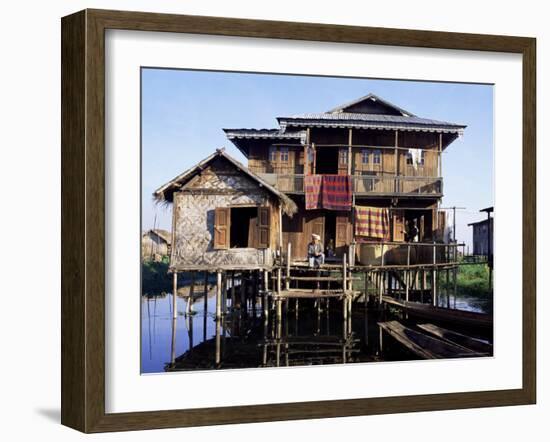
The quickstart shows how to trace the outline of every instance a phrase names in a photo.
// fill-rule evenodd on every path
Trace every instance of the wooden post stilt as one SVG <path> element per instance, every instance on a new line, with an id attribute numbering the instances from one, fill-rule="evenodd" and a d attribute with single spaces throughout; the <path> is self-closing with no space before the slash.
<path id="1" fill-rule="evenodd" d="M 189 349 L 190 351 L 193 347 L 194 346 L 193 341 L 193 316 L 191 315 L 186 318 L 186 320 L 188 329 L 189 343 Z"/>
<path id="2" fill-rule="evenodd" d="M 222 288 L 222 273 L 218 269 L 217 273 L 216 294 L 216 320 L 219 322 L 221 318 Z"/>
<path id="3" fill-rule="evenodd" d="M 347 326 L 348 326 L 347 320 L 343 320 L 342 331 L 342 362 L 345 363 L 347 362 L 347 355 L 346 342 L 348 334 Z"/>
<path id="4" fill-rule="evenodd" d="M 433 259 L 432 280 L 432 295 L 433 305 L 436 306 L 438 305 L 437 294 L 437 271 L 436 269 L 437 257 L 435 241 L 434 240 L 433 247 Z"/>
<path id="5" fill-rule="evenodd" d="M 246 311 L 246 295 L 245 291 L 246 289 L 246 284 L 245 280 L 246 280 L 244 271 L 241 271 L 240 276 L 240 299 L 239 304 L 241 311 Z"/>
<path id="6" fill-rule="evenodd" d="M 215 348 L 215 361 L 216 367 L 220 367 L 219 366 L 221 362 L 221 321 L 218 317 L 216 321 Z M 220 285 L 217 286 L 221 288 L 221 276 L 219 272 L 218 271 Z"/>
<path id="7" fill-rule="evenodd" d="M 369 272 L 366 272 L 364 275 L 364 306 L 366 310 L 368 308 L 369 296 Z"/>
<path id="8" fill-rule="evenodd" d="M 171 341 L 171 362 L 172 366 L 175 362 L 176 356 L 176 332 L 177 320 L 175 316 L 172 320 Z"/>
<path id="9" fill-rule="evenodd" d="M 454 308 L 456 308 L 457 287 L 457 274 L 458 266 L 457 268 L 458 257 L 457 244 L 455 240 L 454 249 L 454 256 L 453 277 L 453 300 Z"/>
<path id="10" fill-rule="evenodd" d="M 343 318 L 343 321 L 347 323 L 348 313 L 348 308 L 347 304 L 348 300 L 346 296 L 344 295 L 342 299 Z"/>
<path id="11" fill-rule="evenodd" d="M 409 299 L 409 278 L 410 274 L 409 270 L 410 264 L 410 256 L 411 248 L 410 244 L 408 244 L 407 249 L 407 269 L 405 272 L 405 298 L 408 303 Z"/>
<path id="12" fill-rule="evenodd" d="M 291 244 L 290 241 L 287 245 L 287 253 L 286 266 L 286 270 L 285 289 L 288 291 L 290 288 L 290 275 L 291 255 Z"/>
<path id="13" fill-rule="evenodd" d="M 445 270 L 446 286 L 446 292 L 447 308 L 450 308 L 450 280 L 449 269 L 447 269 Z"/>
<path id="14" fill-rule="evenodd" d="M 235 277 L 235 271 L 232 271 L 231 274 L 231 295 L 230 293 L 231 301 L 231 309 L 235 309 L 236 302 Z"/>
<path id="15" fill-rule="evenodd" d="M 421 271 L 421 303 L 424 303 L 425 292 L 426 288 L 426 273 L 424 267 Z"/>
<path id="16" fill-rule="evenodd" d="M 377 277 L 377 282 L 379 298 L 379 305 L 382 306 L 383 293 L 383 289 L 382 278 L 383 275 L 382 271 L 379 271 Z"/>
<path id="17" fill-rule="evenodd" d="M 176 271 L 174 271 L 173 274 L 173 294 L 172 305 L 172 309 L 173 319 L 177 318 L 177 280 L 178 276 Z"/>
<path id="18" fill-rule="evenodd" d="M 279 367 L 280 365 L 280 358 L 281 342 L 282 328 L 282 324 L 280 320 L 279 319 L 277 323 L 276 334 L 276 366 Z M 281 299 L 277 299 L 277 311 L 280 312 L 281 306 Z M 278 317 L 280 317 L 279 314 Z"/>
<path id="19" fill-rule="evenodd" d="M 192 306 L 194 294 L 194 289 L 196 272 L 192 271 L 194 272 L 191 272 L 191 279 L 188 298 L 187 297 L 186 315 L 190 315 L 192 310 Z"/>
<path id="20" fill-rule="evenodd" d="M 204 271 L 204 297 L 203 302 L 204 300 L 203 307 L 204 312 L 203 317 L 203 340 L 206 340 L 207 330 L 207 324 L 208 302 L 208 272 Z"/>
<path id="21" fill-rule="evenodd" d="M 263 306 L 262 304 L 264 317 L 267 321 L 268 315 L 269 306 L 268 293 L 269 288 L 268 284 L 269 274 L 267 270 L 264 270 L 263 274 L 264 280 L 264 281 L 263 304 Z"/>
<path id="22" fill-rule="evenodd" d="M 342 271 L 342 289 L 344 293 L 347 291 L 347 255 L 345 252 L 343 256 Z"/>
<path id="23" fill-rule="evenodd" d="M 256 305 L 258 289 L 258 271 L 254 271 L 253 274 L 253 280 L 251 298 L 252 307 L 253 317 L 256 317 Z"/>

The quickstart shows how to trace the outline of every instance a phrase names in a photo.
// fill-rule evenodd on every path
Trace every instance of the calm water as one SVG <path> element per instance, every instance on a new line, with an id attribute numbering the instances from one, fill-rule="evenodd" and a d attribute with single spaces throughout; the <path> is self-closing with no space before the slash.
<path id="1" fill-rule="evenodd" d="M 373 308 L 365 310 L 362 303 L 355 303 L 351 320 L 345 323 L 342 318 L 341 301 L 331 300 L 327 308 L 323 300 L 319 309 L 312 300 L 301 300 L 297 310 L 293 299 L 289 303 L 288 309 L 283 309 L 282 322 L 278 324 L 271 310 L 266 321 L 261 315 L 261 309 L 258 305 L 255 313 L 250 303 L 247 309 L 229 311 L 218 325 L 214 318 L 216 300 L 214 287 L 209 287 L 206 314 L 203 297 L 196 298 L 192 306 L 193 315 L 185 315 L 187 307 L 186 297 L 177 296 L 177 320 L 172 319 L 172 293 L 153 296 L 141 296 L 142 330 L 142 373 L 156 373 L 168 371 L 234 368 L 364 362 L 391 360 L 411 360 L 417 358 L 402 346 L 391 339 L 384 339 L 382 352 L 380 346 L 378 321 L 395 319 L 415 325 L 397 312 L 380 312 Z M 450 304 L 453 308 L 481 312 L 491 311 L 491 306 L 484 300 L 465 297 L 454 299 L 451 295 Z M 469 329 L 466 334 L 485 339 L 484 335 Z M 439 304 L 447 307 L 447 299 L 442 296 Z"/>

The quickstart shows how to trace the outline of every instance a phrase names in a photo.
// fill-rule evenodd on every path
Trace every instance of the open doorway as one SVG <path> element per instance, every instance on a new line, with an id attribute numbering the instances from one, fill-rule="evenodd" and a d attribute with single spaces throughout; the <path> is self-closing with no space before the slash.
<path id="1" fill-rule="evenodd" d="M 431 209 L 421 210 L 404 210 L 404 221 L 405 241 L 414 242 L 424 242 L 432 240 L 433 223 L 432 216 L 433 213 Z M 411 232 L 416 233 L 416 237 L 412 236 Z"/>
<path id="2" fill-rule="evenodd" d="M 255 247 L 255 236 L 257 220 L 257 215 L 258 211 L 257 207 L 240 207 L 231 209 L 230 245 L 229 243 L 229 248 L 240 248 Z"/>
<path id="3" fill-rule="evenodd" d="M 338 174 L 338 166 L 339 152 L 337 148 L 331 147 L 316 148 L 316 174 Z"/>

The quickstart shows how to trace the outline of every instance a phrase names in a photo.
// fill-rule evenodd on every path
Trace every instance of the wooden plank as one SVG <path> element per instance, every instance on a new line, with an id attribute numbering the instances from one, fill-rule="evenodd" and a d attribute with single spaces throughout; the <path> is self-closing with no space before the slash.
<path id="1" fill-rule="evenodd" d="M 272 295 L 274 299 L 279 298 L 307 298 L 312 299 L 332 297 L 335 298 L 340 298 L 346 296 L 355 296 L 361 293 L 358 291 L 328 290 L 326 289 L 313 289 L 309 290 L 303 289 L 292 289 L 288 290 L 283 290 L 277 293 Z"/>
<path id="2" fill-rule="evenodd" d="M 342 281 L 342 277 L 330 276 L 307 276 L 309 277 L 303 276 L 290 276 L 289 280 L 300 281 Z M 348 275 L 348 280 L 352 279 L 353 280 L 361 280 L 361 278 L 360 277 L 356 277 L 350 278 Z"/>

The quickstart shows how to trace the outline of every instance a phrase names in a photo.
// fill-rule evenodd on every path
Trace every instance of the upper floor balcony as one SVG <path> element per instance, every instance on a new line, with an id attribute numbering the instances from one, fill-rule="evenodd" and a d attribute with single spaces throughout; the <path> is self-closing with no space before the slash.
<path id="1" fill-rule="evenodd" d="M 354 193 L 359 196 L 418 196 L 441 197 L 443 194 L 443 181 L 441 177 L 394 176 L 358 175 L 352 175 L 352 188 Z M 279 190 L 286 193 L 297 194 L 304 193 L 304 174 L 291 174 L 259 173 L 260 176 Z"/>

